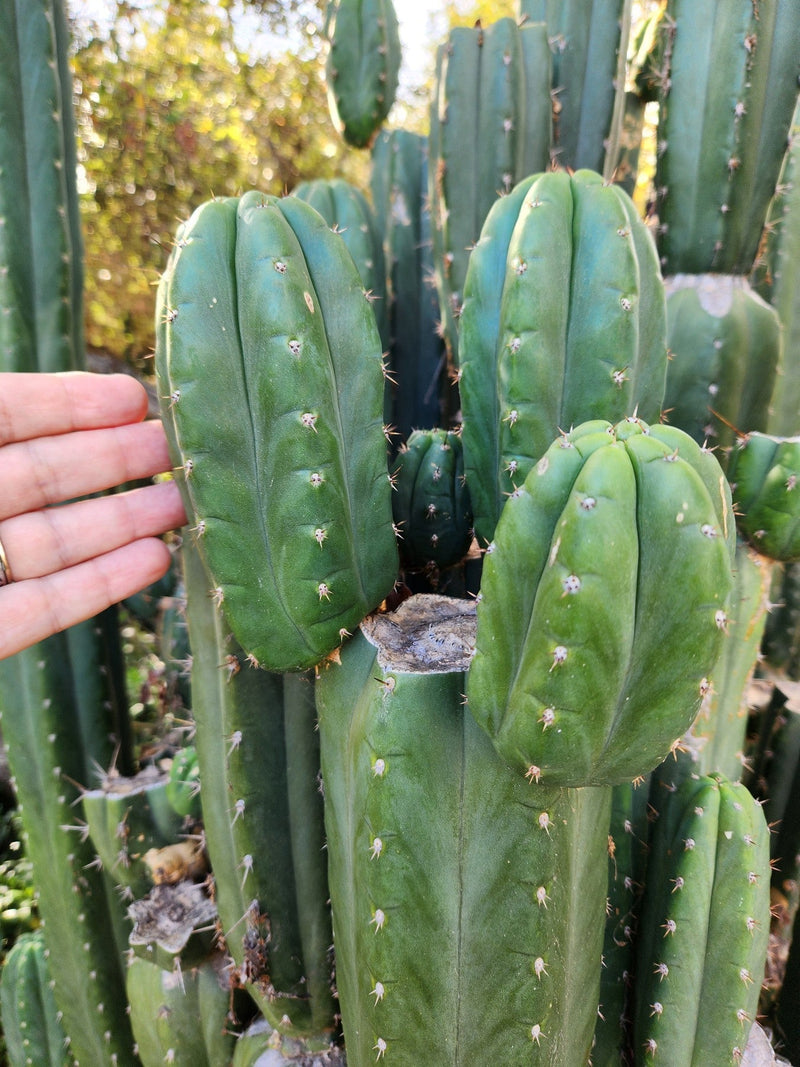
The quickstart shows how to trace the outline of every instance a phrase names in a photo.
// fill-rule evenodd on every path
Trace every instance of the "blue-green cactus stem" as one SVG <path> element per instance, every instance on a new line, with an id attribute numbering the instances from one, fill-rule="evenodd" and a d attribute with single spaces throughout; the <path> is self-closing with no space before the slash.
<path id="1" fill-rule="evenodd" d="M 550 57 L 545 25 L 535 24 L 519 27 L 512 18 L 504 18 L 486 27 L 455 27 L 438 53 L 435 89 L 431 110 L 429 187 L 433 228 L 433 248 L 442 327 L 453 357 L 458 355 L 458 322 L 464 298 L 464 285 L 470 252 L 478 239 L 487 214 L 496 200 L 529 174 L 542 171 L 548 166 L 551 134 Z"/>
<path id="2" fill-rule="evenodd" d="M 292 190 L 292 194 L 310 204 L 342 238 L 355 263 L 374 312 L 384 350 L 389 348 L 389 324 L 387 304 L 386 268 L 383 247 L 374 213 L 363 193 L 350 183 L 342 179 L 316 179 L 302 182 Z"/>
<path id="3" fill-rule="evenodd" d="M 420 596 L 406 600 L 394 614 L 372 616 L 317 681 L 337 972 L 348 1062 L 353 1067 L 376 1063 L 457 1065 L 472 1067 L 587 1063 L 595 1023 L 606 892 L 606 853 L 611 790 L 531 790 L 529 783 L 508 769 L 463 707 L 464 673 L 473 646 L 474 606 L 470 601 Z"/>
<path id="4" fill-rule="evenodd" d="M 46 946 L 41 930 L 21 935 L 8 952 L 3 963 L 0 985 L 0 1018 L 8 1067 L 69 1067 L 72 1061 L 67 1048 L 66 1038 L 52 991 L 52 980 L 48 963 Z"/>
<path id="5" fill-rule="evenodd" d="M 325 866 L 322 799 L 319 789 L 319 743 L 316 731 L 312 681 L 301 675 L 286 678 L 254 668 L 231 638 L 227 622 L 204 593 L 204 568 L 196 550 L 185 544 L 184 551 L 188 597 L 188 620 L 193 650 L 192 680 L 204 829 L 223 935 L 238 972 L 272 1026 L 291 1035 L 330 1035 L 334 1031 L 330 916 Z M 266 957 L 260 960 L 247 950 L 250 943 L 268 942 Z"/>
<path id="6" fill-rule="evenodd" d="M 732 784 L 719 774 L 684 782 L 675 793 L 667 794 L 652 836 L 640 930 L 637 975 L 634 1051 L 636 1064 L 732 1065 L 740 1062 L 755 1015 L 765 963 L 770 919 L 769 894 L 769 831 L 761 808 L 742 784 Z"/>
<path id="7" fill-rule="evenodd" d="M 504 501 L 521 483 L 558 433 L 595 417 L 616 421 L 635 412 L 647 421 L 659 420 L 667 363 L 665 306 L 663 288 L 652 242 L 629 197 L 618 187 L 606 185 L 595 172 L 581 171 L 575 174 L 547 173 L 526 179 L 491 210 L 469 264 L 461 326 L 460 373 L 465 461 L 478 538 L 490 542 Z"/>
<path id="8" fill-rule="evenodd" d="M 208 202 L 180 229 L 175 249 L 159 289 L 156 363 L 165 420 L 194 533 L 211 576 L 207 585 L 223 608 L 240 645 L 268 670 L 296 670 L 316 664 L 392 589 L 397 567 L 382 415 L 384 385 L 380 337 L 360 276 L 341 238 L 311 206 L 291 196 L 281 199 L 251 192 L 241 198 Z"/>
<path id="9" fill-rule="evenodd" d="M 721 464 L 726 467 L 728 452 L 738 432 L 766 431 L 782 346 L 780 322 L 776 312 L 753 291 L 745 278 L 731 275 L 696 275 L 680 274 L 666 279 L 667 305 L 667 340 L 671 357 L 668 365 L 664 406 L 668 422 L 690 434 L 699 443 L 715 447 Z"/>
<path id="10" fill-rule="evenodd" d="M 617 784 L 644 774 L 660 762 L 695 717 L 714 670 L 725 636 L 735 534 L 728 487 L 716 460 L 680 431 L 631 418 L 614 427 L 601 421 L 586 423 L 557 439 L 507 503 L 484 559 L 475 656 L 468 675 L 468 705 L 509 764 L 545 785 Z"/>
<path id="11" fill-rule="evenodd" d="M 716 272 L 748 275 L 756 257 L 763 226 L 778 177 L 795 106 L 800 65 L 800 21 L 794 0 L 780 0 L 767 4 L 754 4 L 749 0 L 717 0 L 699 5 L 692 0 L 670 0 L 662 23 L 661 76 L 656 183 L 656 209 L 659 221 L 658 242 L 665 274 Z"/>
<path id="12" fill-rule="evenodd" d="M 324 33 L 330 44 L 326 65 L 326 79 L 330 109 L 334 122 L 348 143 L 359 148 L 367 147 L 391 109 L 397 88 L 401 58 L 401 48 L 397 18 L 392 0 L 330 0 L 327 7 Z"/>
<path id="13" fill-rule="evenodd" d="M 442 398 L 444 374 L 444 341 L 437 329 L 438 305 L 434 281 L 430 209 L 428 194 L 428 139 L 407 130 L 381 131 L 373 144 L 371 159 L 370 185 L 377 224 L 382 231 L 388 280 L 388 309 L 390 324 L 389 366 L 391 378 L 387 383 L 390 402 L 387 408 L 387 421 L 395 427 L 402 441 L 415 429 L 433 428 L 442 424 Z"/>
<path id="14" fill-rule="evenodd" d="M 729 462 L 728 476 L 732 486 L 734 503 L 737 508 L 737 521 L 743 534 L 756 551 L 771 559 L 789 563 L 800 561 L 800 437 L 782 438 L 760 433 L 750 433 L 740 438 Z"/>

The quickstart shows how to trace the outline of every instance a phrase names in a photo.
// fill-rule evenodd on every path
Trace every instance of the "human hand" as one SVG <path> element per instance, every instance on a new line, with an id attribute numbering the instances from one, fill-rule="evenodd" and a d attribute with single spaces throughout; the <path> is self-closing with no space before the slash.
<path id="1" fill-rule="evenodd" d="M 186 522 L 178 487 L 170 481 L 115 495 L 77 501 L 73 499 L 171 469 L 165 434 L 159 421 L 143 421 L 147 408 L 146 390 L 133 378 L 123 375 L 75 374 L 0 373 L 0 659 L 94 615 L 163 576 L 170 563 L 169 549 L 157 536 Z"/>

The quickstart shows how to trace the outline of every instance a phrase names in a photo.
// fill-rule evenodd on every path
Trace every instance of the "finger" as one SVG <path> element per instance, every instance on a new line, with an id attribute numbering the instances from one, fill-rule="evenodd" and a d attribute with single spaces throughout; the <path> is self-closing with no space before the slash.
<path id="1" fill-rule="evenodd" d="M 165 482 L 125 493 L 92 499 L 29 513 L 0 522 L 0 542 L 4 547 L 13 579 L 17 582 L 46 575 L 69 567 L 145 537 L 157 536 L 184 524 L 186 519 L 178 487 L 174 482 Z"/>
<path id="2" fill-rule="evenodd" d="M 151 421 L 132 425 L 72 433 L 58 437 L 50 437 L 7 445 L 0 452 L 0 476 L 2 487 L 0 498 L 0 519 L 18 515 L 135 480 L 147 478 L 170 469 L 171 464 L 165 434 L 159 421 Z"/>
<path id="3" fill-rule="evenodd" d="M 45 577 L 13 583 L 0 589 L 0 660 L 72 625 L 90 618 L 162 577 L 170 565 L 170 553 L 163 541 L 152 538 L 134 542 L 107 554 Z"/>
<path id="4" fill-rule="evenodd" d="M 124 374 L 102 375 L 83 372 L 71 372 L 59 374 L 27 373 L 0 373 L 0 444 L 79 430 L 106 427 L 141 421 L 147 413 L 147 395 L 145 389 L 136 379 Z"/>

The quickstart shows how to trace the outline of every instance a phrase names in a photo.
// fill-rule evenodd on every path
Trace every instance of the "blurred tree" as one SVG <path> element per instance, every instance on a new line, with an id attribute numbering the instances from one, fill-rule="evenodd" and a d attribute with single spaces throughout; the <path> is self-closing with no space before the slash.
<path id="1" fill-rule="evenodd" d="M 86 330 L 88 346 L 137 361 L 153 346 L 154 289 L 178 222 L 210 196 L 236 195 L 251 187 L 278 194 L 288 191 L 301 179 L 339 174 L 358 180 L 357 168 L 365 164 L 346 150 L 332 127 L 326 100 L 318 2 L 299 0 L 289 4 L 270 0 L 149 0 L 136 3 L 120 0 L 104 28 L 84 21 L 76 24 L 75 84 L 78 114 L 80 172 L 86 256 Z"/>

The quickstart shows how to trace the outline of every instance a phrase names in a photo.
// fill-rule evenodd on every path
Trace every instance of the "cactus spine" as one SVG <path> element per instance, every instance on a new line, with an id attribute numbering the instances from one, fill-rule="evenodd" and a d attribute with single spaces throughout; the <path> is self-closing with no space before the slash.
<path id="1" fill-rule="evenodd" d="M 52 989 L 52 984 L 44 939 L 40 931 L 21 935 L 9 952 L 4 962 L 0 987 L 0 1011 L 7 1062 L 12 1067 L 31 1065 L 38 1067 L 69 1067 L 70 1059 L 66 1046 L 66 1036 L 61 1025 Z"/>

